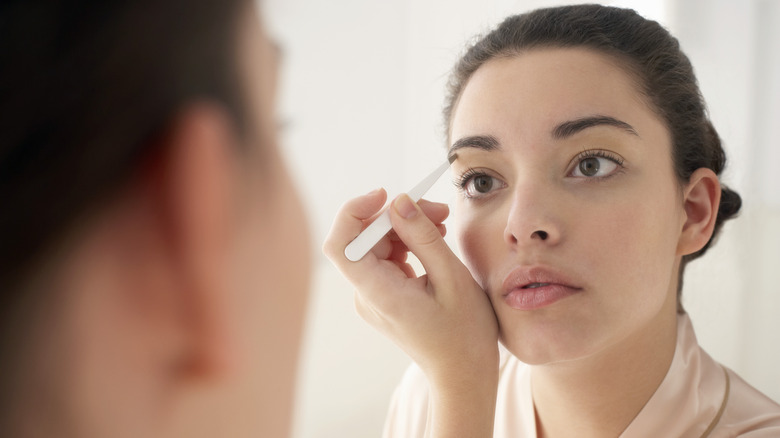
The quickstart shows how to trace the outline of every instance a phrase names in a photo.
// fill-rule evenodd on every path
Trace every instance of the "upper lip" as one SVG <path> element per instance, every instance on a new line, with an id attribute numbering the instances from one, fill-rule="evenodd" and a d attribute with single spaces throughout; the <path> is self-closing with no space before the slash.
<path id="1" fill-rule="evenodd" d="M 536 285 L 545 285 L 547 284 L 558 285 L 574 289 L 582 289 L 580 286 L 576 285 L 563 273 L 555 269 L 544 266 L 537 265 L 533 266 L 523 266 L 516 269 L 509 273 L 502 284 L 503 297 L 515 290 L 525 288 Z"/>

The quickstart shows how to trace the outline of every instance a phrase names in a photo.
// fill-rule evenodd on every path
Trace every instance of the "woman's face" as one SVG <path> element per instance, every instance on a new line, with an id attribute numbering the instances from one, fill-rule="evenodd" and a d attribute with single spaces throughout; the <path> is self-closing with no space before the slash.
<path id="1" fill-rule="evenodd" d="M 632 336 L 651 329 L 676 311 L 677 243 L 684 221 L 683 203 L 672 165 L 670 135 L 662 120 L 655 114 L 629 74 L 613 58 L 585 49 L 536 49 L 511 57 L 491 60 L 477 70 L 466 85 L 455 110 L 451 126 L 451 150 L 459 155 L 452 167 L 462 194 L 456 203 L 457 234 L 466 265 L 490 297 L 499 322 L 501 342 L 522 361 L 534 364 L 552 363 L 586 357 L 630 341 Z"/>

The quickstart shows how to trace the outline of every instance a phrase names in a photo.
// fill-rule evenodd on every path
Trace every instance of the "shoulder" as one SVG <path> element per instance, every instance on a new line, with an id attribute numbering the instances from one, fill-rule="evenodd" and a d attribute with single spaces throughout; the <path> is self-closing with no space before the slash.
<path id="1" fill-rule="evenodd" d="M 729 380 L 729 394 L 727 404 L 720 421 L 712 436 L 741 436 L 754 438 L 767 437 L 780 437 L 780 405 L 753 387 L 733 371 L 727 369 Z"/>
<path id="2" fill-rule="evenodd" d="M 754 438 L 769 437 L 780 437 L 780 405 L 752 386 L 732 370 L 716 361 L 698 344 L 690 319 L 685 315 L 682 322 L 682 344 L 685 355 L 695 358 L 688 365 L 696 365 L 691 371 L 695 371 L 690 379 L 692 384 L 703 394 L 702 390 L 710 388 L 721 394 L 716 399 L 725 401 L 717 410 L 713 405 L 713 411 L 718 410 L 712 432 L 711 437 L 729 437 L 742 436 Z"/>
<path id="3" fill-rule="evenodd" d="M 729 437 L 742 436 L 755 438 L 766 437 L 780 437 L 780 405 L 751 385 L 732 370 L 713 359 L 697 342 L 690 320 L 686 315 L 683 319 L 683 346 L 688 355 L 697 358 L 690 364 L 697 364 L 692 382 L 700 390 L 708 387 L 717 388 L 717 392 L 724 394 L 716 398 L 726 401 L 718 413 L 719 417 L 712 430 L 712 437 Z"/>

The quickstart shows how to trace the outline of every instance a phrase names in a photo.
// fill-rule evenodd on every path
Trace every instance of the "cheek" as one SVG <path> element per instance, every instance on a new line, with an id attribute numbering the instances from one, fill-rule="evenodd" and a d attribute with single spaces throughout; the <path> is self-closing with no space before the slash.
<path id="1" fill-rule="evenodd" d="M 243 201 L 238 226 L 234 227 L 235 250 L 230 266 L 233 285 L 229 288 L 235 291 L 235 297 L 230 304 L 231 334 L 237 339 L 235 347 L 243 365 L 242 369 L 252 376 L 256 384 L 248 386 L 246 390 L 259 397 L 262 393 L 261 386 L 275 387 L 289 383 L 295 364 L 307 304 L 311 265 L 310 237 L 302 205 L 282 161 L 272 155 L 265 164 L 265 172 L 256 172 L 256 176 L 249 179 Z M 260 381 L 268 376 L 276 376 L 273 382 Z"/>
<path id="2" fill-rule="evenodd" d="M 257 198 L 261 199 L 246 218 L 245 227 L 246 233 L 240 237 L 242 249 L 238 263 L 243 266 L 240 277 L 244 311 L 249 313 L 246 319 L 251 322 L 267 325 L 269 330 L 277 333 L 280 327 L 297 325 L 305 308 L 311 265 L 310 237 L 304 211 L 298 194 L 294 190 L 287 174 L 277 176 L 269 184 L 274 187 L 271 196 L 258 190 Z M 267 313 L 264 318 L 257 318 L 258 313 Z"/>
<path id="3" fill-rule="evenodd" d="M 585 271 L 596 272 L 603 278 L 610 278 L 615 291 L 615 299 L 638 300 L 658 300 L 667 293 L 672 274 L 679 231 L 677 227 L 678 212 L 672 190 L 641 191 L 642 196 L 627 196 L 623 199 L 601 209 L 606 214 L 582 214 L 574 226 L 581 227 L 582 241 L 580 248 Z"/>
<path id="4" fill-rule="evenodd" d="M 461 250 L 462 259 L 474 278 L 481 287 L 486 288 L 488 284 L 489 268 L 495 266 L 494 259 L 502 254 L 501 248 L 503 244 L 503 233 L 505 226 L 505 221 L 501 222 L 501 213 L 496 210 L 489 212 L 482 212 L 464 205 L 465 201 L 461 200 L 454 206 L 454 216 L 456 220 L 455 230 L 458 243 Z"/>

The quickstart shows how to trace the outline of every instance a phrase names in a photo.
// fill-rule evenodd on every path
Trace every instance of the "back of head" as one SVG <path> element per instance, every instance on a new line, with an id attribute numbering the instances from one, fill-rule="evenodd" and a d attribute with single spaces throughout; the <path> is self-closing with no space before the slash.
<path id="1" fill-rule="evenodd" d="M 3 2 L 0 12 L 0 59 L 4 59 L 0 75 L 1 95 L 0 106 L 0 194 L 10 208 L 0 217 L 0 284 L 5 292 L 22 281 L 32 261 L 59 235 L 77 222 L 83 213 L 122 183 L 153 144 L 151 140 L 172 114 L 189 99 L 213 97 L 238 113 L 240 108 L 233 49 L 237 6 L 218 1 L 108 1 L 32 2 Z"/>
<path id="2" fill-rule="evenodd" d="M 155 137 L 179 108 L 193 99 L 210 99 L 221 103 L 240 124 L 244 110 L 237 87 L 235 29 L 245 1 L 181 0 L 21 1 L 0 3 L 0 197 L 5 205 L 0 220 L 0 352 L 4 366 L 0 382 L 4 417 L 19 385 L 12 384 L 29 322 L 38 305 L 48 300 L 32 285 L 44 275 L 46 263 L 67 245 L 68 238 L 128 180 L 141 162 L 156 152 Z"/>

